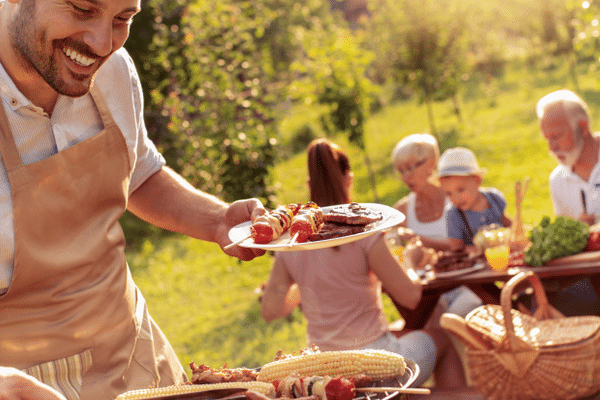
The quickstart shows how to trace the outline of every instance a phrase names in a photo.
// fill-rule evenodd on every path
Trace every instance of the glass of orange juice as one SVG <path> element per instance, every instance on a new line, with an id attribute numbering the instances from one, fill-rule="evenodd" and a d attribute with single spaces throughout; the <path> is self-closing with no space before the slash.
<path id="1" fill-rule="evenodd" d="M 508 245 L 500 245 L 498 246 L 491 247 L 485 250 L 485 254 L 486 258 L 492 269 L 502 269 L 507 267 L 509 258 L 510 250 Z"/>

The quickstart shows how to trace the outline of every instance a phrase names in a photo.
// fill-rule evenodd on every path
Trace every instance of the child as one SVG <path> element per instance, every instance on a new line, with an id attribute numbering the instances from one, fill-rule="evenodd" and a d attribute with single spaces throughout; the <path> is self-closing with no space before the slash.
<path id="1" fill-rule="evenodd" d="M 482 179 L 485 174 L 485 169 L 480 169 L 474 153 L 469 149 L 457 147 L 445 151 L 439 159 L 437 175 L 433 179 L 437 179 L 441 187 L 454 206 L 447 212 L 448 236 L 452 249 L 457 250 L 473 245 L 473 238 L 480 227 L 496 223 L 505 227 L 511 227 L 512 221 L 505 214 L 506 200 L 503 194 L 496 188 L 481 188 Z"/>
<path id="2" fill-rule="evenodd" d="M 394 167 L 399 173 L 402 180 L 411 191 L 408 195 L 399 200 L 394 207 L 405 215 L 406 219 L 400 226 L 406 229 L 399 229 L 399 239 L 405 243 L 418 235 L 424 247 L 440 250 L 450 250 L 447 238 L 447 231 L 445 210 L 452 206 L 441 188 L 428 181 L 435 170 L 439 155 L 438 142 L 434 136 L 425 133 L 409 135 L 400 140 L 394 148 L 392 154 L 392 160 Z"/>

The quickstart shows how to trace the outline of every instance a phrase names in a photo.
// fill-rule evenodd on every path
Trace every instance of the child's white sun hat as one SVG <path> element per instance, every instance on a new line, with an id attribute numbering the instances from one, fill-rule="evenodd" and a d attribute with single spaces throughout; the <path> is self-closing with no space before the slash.
<path id="1" fill-rule="evenodd" d="M 486 172 L 486 169 L 480 168 L 475 155 L 471 150 L 461 147 L 457 147 L 446 150 L 440 157 L 438 164 L 437 171 L 433 177 L 435 181 L 444 176 L 469 176 L 474 175 L 483 178 Z"/>

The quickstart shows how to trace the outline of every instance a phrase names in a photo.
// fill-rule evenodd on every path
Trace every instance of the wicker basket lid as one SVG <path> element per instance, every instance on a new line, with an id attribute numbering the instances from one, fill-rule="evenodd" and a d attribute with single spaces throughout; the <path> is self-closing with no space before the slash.
<path id="1" fill-rule="evenodd" d="M 569 345 L 588 340 L 600 332 L 600 316 L 582 316 L 540 320 L 513 309 L 511 312 L 515 335 L 529 345 L 536 347 L 555 347 Z M 466 316 L 466 323 L 469 329 L 473 331 L 495 347 L 499 346 L 506 339 L 506 329 L 502 307 L 495 305 L 487 305 L 478 308 Z"/>

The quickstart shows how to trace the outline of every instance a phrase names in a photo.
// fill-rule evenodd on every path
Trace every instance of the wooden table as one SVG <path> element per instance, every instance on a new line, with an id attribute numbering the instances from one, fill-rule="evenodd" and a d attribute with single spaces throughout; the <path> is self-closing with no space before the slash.
<path id="1" fill-rule="evenodd" d="M 561 281 L 570 281 L 580 278 L 589 277 L 599 298 L 600 298 L 600 261 L 590 261 L 576 264 L 559 264 L 547 265 L 539 267 L 517 267 L 500 270 L 493 270 L 487 267 L 481 270 L 467 274 L 458 276 L 452 278 L 434 279 L 423 279 L 423 292 L 438 291 L 444 292 L 462 285 L 490 284 L 499 281 L 508 281 L 515 275 L 522 271 L 534 271 L 543 282 L 551 279 Z"/>
<path id="2" fill-rule="evenodd" d="M 416 310 L 409 310 L 395 303 L 397 309 L 406 321 L 406 328 L 410 330 L 422 328 L 430 315 L 441 294 L 463 285 L 472 289 L 488 304 L 499 304 L 500 289 L 496 287 L 495 282 L 506 282 L 521 271 L 534 271 L 542 281 L 542 283 L 567 286 L 585 277 L 589 277 L 599 300 L 600 298 L 600 252 L 594 252 L 575 257 L 552 260 L 549 265 L 538 267 L 517 267 L 500 270 L 493 270 L 488 266 L 478 271 L 449 278 L 443 278 L 425 277 L 422 282 L 423 288 L 422 300 Z M 550 304 L 553 304 L 552 294 L 546 291 Z M 561 260 L 566 260 L 562 264 Z"/>

